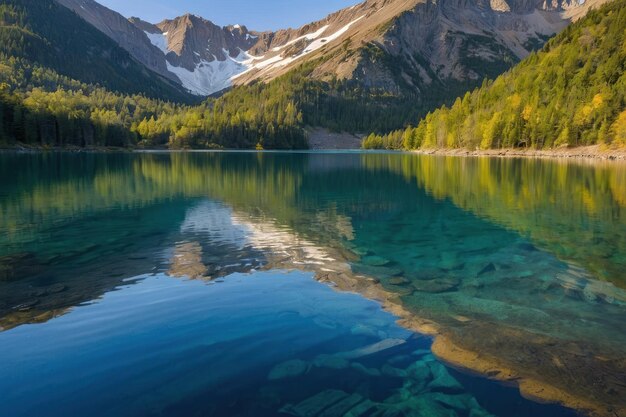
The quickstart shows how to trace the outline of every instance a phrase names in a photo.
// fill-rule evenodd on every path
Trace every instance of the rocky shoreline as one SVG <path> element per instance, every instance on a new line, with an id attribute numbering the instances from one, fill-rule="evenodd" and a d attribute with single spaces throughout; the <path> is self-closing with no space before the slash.
<path id="1" fill-rule="evenodd" d="M 492 157 L 515 158 L 519 157 L 540 158 L 573 159 L 606 160 L 626 161 L 626 148 L 620 148 L 614 149 L 604 148 L 599 145 L 594 145 L 571 148 L 567 147 L 543 150 L 533 149 L 499 149 L 477 150 L 440 148 L 434 149 L 422 149 L 411 151 L 413 153 L 428 155 L 455 156 L 482 157 Z"/>

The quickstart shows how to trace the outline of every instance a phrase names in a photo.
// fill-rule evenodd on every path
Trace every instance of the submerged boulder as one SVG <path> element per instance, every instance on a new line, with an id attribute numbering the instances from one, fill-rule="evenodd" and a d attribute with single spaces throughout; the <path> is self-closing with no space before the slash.
<path id="1" fill-rule="evenodd" d="M 445 278 L 441 279 L 438 279 L 426 281 L 416 281 L 412 282 L 412 286 L 419 292 L 434 293 L 439 293 L 451 291 L 456 289 L 460 284 L 460 280 L 453 278 Z"/>
<path id="2" fill-rule="evenodd" d="M 324 410 L 318 417 L 330 417 L 352 415 L 362 415 L 365 413 L 357 414 L 348 414 L 351 410 L 355 410 L 356 407 L 363 403 L 365 399 L 361 395 L 354 393 L 341 399 L 337 402 Z"/>
<path id="3" fill-rule="evenodd" d="M 395 276 L 397 277 L 393 277 L 388 280 L 389 284 L 393 285 L 397 285 L 401 286 L 403 285 L 407 285 L 411 283 L 408 279 L 405 278 L 400 276 Z"/>
<path id="4" fill-rule="evenodd" d="M 304 361 L 297 359 L 293 359 L 295 360 L 290 360 L 277 365 L 271 370 L 268 376 L 268 380 L 277 380 L 281 379 L 294 377 L 299 376 L 305 373 L 308 369 L 308 363 Z"/>
<path id="5" fill-rule="evenodd" d="M 299 417 L 318 416 L 328 408 L 333 405 L 335 405 L 350 397 L 346 392 L 338 390 L 328 389 L 304 400 L 296 405 L 288 405 L 279 410 L 283 413 Z M 348 404 L 344 413 L 354 406 L 349 404 Z"/>
<path id="6" fill-rule="evenodd" d="M 457 394 L 465 391 L 462 385 L 453 377 L 452 377 L 444 366 L 438 362 L 428 362 L 428 366 L 429 366 L 433 376 L 433 380 L 428 385 L 429 389 L 434 392 L 440 392 L 448 394 Z"/>
<path id="7" fill-rule="evenodd" d="M 424 382 L 424 385 L 428 383 L 432 380 L 432 376 L 430 368 L 427 362 L 423 361 L 416 361 L 408 367 L 406 371 L 408 376 L 413 380 L 418 381 Z"/>
<path id="8" fill-rule="evenodd" d="M 379 256 L 373 255 L 369 255 L 371 256 L 366 256 L 361 259 L 362 263 L 366 265 L 372 266 L 376 266 L 380 267 L 388 265 L 391 263 L 388 259 Z"/>
<path id="9" fill-rule="evenodd" d="M 320 368 L 325 368 L 338 370 L 345 369 L 350 367 L 350 363 L 347 359 L 334 355 L 322 354 L 317 356 L 313 362 L 313 365 Z"/>
<path id="10" fill-rule="evenodd" d="M 489 263 L 478 273 L 478 277 L 479 276 L 496 271 L 496 268 L 494 264 L 493 263 Z"/>
<path id="11" fill-rule="evenodd" d="M 338 354 L 342 357 L 349 359 L 355 359 L 363 357 L 377 353 L 406 343 L 406 340 L 402 339 L 391 338 L 385 339 L 370 345 L 350 351 Z"/>

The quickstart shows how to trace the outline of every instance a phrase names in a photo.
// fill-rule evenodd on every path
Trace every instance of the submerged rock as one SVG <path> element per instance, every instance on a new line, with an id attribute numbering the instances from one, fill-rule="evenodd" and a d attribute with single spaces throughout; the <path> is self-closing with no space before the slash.
<path id="1" fill-rule="evenodd" d="M 401 286 L 410 284 L 410 281 L 407 279 L 403 277 L 393 277 L 388 280 L 389 284 Z"/>
<path id="2" fill-rule="evenodd" d="M 386 350 L 400 345 L 407 342 L 403 339 L 386 339 L 379 342 L 351 351 L 338 354 L 342 357 L 349 359 L 354 359 L 366 356 Z"/>
<path id="3" fill-rule="evenodd" d="M 406 371 L 407 375 L 414 381 L 420 381 L 424 383 L 424 385 L 431 381 L 433 377 L 430 368 L 426 362 L 422 361 L 417 361 L 408 367 Z"/>
<path id="4" fill-rule="evenodd" d="M 361 417 L 363 416 L 372 415 L 371 410 L 377 407 L 377 404 L 373 402 L 368 399 L 366 399 L 346 412 L 344 413 L 343 417 Z"/>
<path id="5" fill-rule="evenodd" d="M 443 279 L 439 279 L 427 281 L 416 281 L 412 282 L 412 285 L 417 291 L 431 293 L 440 293 L 454 290 L 460 285 L 460 280 L 453 278 L 445 278 Z"/>
<path id="6" fill-rule="evenodd" d="M 457 264 L 458 254 L 455 252 L 446 251 L 442 251 L 440 254 L 440 259 L 441 259 L 440 263 L 441 267 L 448 269 L 449 269 L 453 267 Z"/>
<path id="7" fill-rule="evenodd" d="M 366 325 L 362 324 L 355 324 L 350 330 L 352 334 L 357 335 L 361 335 L 377 337 L 378 333 L 376 329 Z"/>
<path id="8" fill-rule="evenodd" d="M 622 304 L 626 303 L 626 290 L 620 288 L 611 283 L 593 280 L 589 280 L 584 288 L 585 298 L 589 300 L 596 301 L 601 300 L 610 304 Z"/>
<path id="9" fill-rule="evenodd" d="M 477 403 L 476 402 L 476 406 L 470 410 L 469 415 L 468 417 L 495 417 L 495 416 L 484 409 Z"/>
<path id="10" fill-rule="evenodd" d="M 431 391 L 452 394 L 460 393 L 464 392 L 464 388 L 456 379 L 452 377 L 444 366 L 437 362 L 429 362 L 428 365 L 433 375 L 434 379 L 430 382 L 428 386 Z"/>
<path id="11" fill-rule="evenodd" d="M 440 269 L 423 269 L 411 274 L 409 280 L 412 282 L 416 280 L 422 280 L 427 281 L 445 278 L 446 272 Z"/>
<path id="12" fill-rule="evenodd" d="M 399 368 L 394 367 L 388 364 L 385 364 L 381 369 L 381 373 L 386 376 L 393 377 L 406 377 L 407 375 L 407 371 Z"/>
<path id="13" fill-rule="evenodd" d="M 478 276 L 480 276 L 491 272 L 495 272 L 496 271 L 496 267 L 495 266 L 493 263 L 490 263 L 482 269 L 478 274 Z"/>
<path id="14" fill-rule="evenodd" d="M 357 273 L 372 277 L 387 279 L 391 279 L 404 273 L 403 269 L 393 267 L 385 266 L 378 266 L 357 264 L 352 268 Z"/>
<path id="15" fill-rule="evenodd" d="M 321 354 L 313 361 L 313 365 L 320 368 L 326 368 L 339 370 L 348 368 L 350 366 L 350 362 L 347 359 L 333 355 Z"/>
<path id="16" fill-rule="evenodd" d="M 418 349 L 414 351 L 413 350 L 412 355 L 419 357 L 423 357 L 432 353 L 431 352 L 429 349 Z"/>
<path id="17" fill-rule="evenodd" d="M 354 393 L 340 400 L 323 411 L 318 417 L 326 417 L 345 416 L 349 412 L 364 401 L 364 399 L 360 394 Z M 363 413 L 359 414 L 349 414 L 352 415 L 362 415 Z"/>
<path id="18" fill-rule="evenodd" d="M 366 265 L 373 266 L 385 266 L 390 264 L 391 262 L 387 259 L 379 256 L 373 255 L 369 256 L 366 256 L 361 259 L 362 263 Z"/>
<path id="19" fill-rule="evenodd" d="M 598 296 L 592 291 L 588 288 L 585 288 L 582 292 L 582 294 L 585 300 L 589 302 L 597 302 L 598 300 Z"/>
<path id="20" fill-rule="evenodd" d="M 414 289 L 412 286 L 408 285 L 396 285 L 386 284 L 384 287 L 391 292 L 400 296 L 408 296 L 414 293 Z"/>
<path id="21" fill-rule="evenodd" d="M 330 406 L 337 404 L 350 396 L 346 392 L 337 390 L 330 389 L 321 392 L 304 400 L 295 406 L 288 405 L 279 410 L 284 413 L 299 417 L 319 416 L 322 412 Z M 345 411 L 349 411 L 351 407 L 349 405 Z"/>
<path id="22" fill-rule="evenodd" d="M 423 396 L 416 399 L 417 405 L 417 409 L 420 410 L 420 414 L 424 416 L 435 417 L 457 417 L 457 413 L 435 401 Z"/>
<path id="23" fill-rule="evenodd" d="M 299 376 L 305 373 L 308 369 L 308 363 L 304 361 L 297 359 L 293 359 L 295 360 L 290 360 L 277 365 L 271 370 L 268 376 L 268 380 L 277 380 L 281 379 L 294 377 Z"/>
<path id="24" fill-rule="evenodd" d="M 369 376 L 372 376 L 377 377 L 381 375 L 381 373 L 378 369 L 374 368 L 369 368 L 357 362 L 355 362 L 350 364 L 350 367 L 360 372 Z"/>
<path id="25" fill-rule="evenodd" d="M 366 256 L 370 254 L 371 252 L 370 250 L 366 248 L 363 248 L 357 247 L 356 246 L 350 249 L 353 253 L 354 253 L 359 256 Z"/>

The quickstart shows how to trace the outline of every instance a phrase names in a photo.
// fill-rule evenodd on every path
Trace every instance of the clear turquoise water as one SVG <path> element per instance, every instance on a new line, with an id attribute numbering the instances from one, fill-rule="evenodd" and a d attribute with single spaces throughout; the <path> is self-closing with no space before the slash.
<path id="1" fill-rule="evenodd" d="M 482 416 L 494 415 L 478 403 L 477 396 L 488 395 L 482 402 L 493 412 L 508 416 L 566 416 L 574 414 L 554 407 L 539 405 L 520 399 L 514 390 L 489 383 L 483 386 L 472 378 L 456 377 L 429 353 L 430 340 L 398 327 L 393 316 L 383 312 L 377 304 L 356 295 L 337 293 L 329 287 L 316 283 L 309 274 L 274 271 L 232 275 L 222 282 L 209 285 L 203 282 L 178 280 L 162 275 L 140 276 L 97 300 L 45 324 L 23 326 L 1 334 L 4 361 L 0 364 L 1 416 L 57 416 L 78 415 L 101 416 L 204 416 L 343 415 L 351 410 L 357 415 L 420 415 L 443 416 L 463 415 Z M 496 393 L 511 400 L 505 404 L 488 398 Z M 394 341 L 384 349 L 373 348 L 382 341 Z"/>
<path id="2" fill-rule="evenodd" d="M 416 316 L 434 321 L 457 344 L 503 361 L 528 378 L 539 377 L 577 396 L 594 398 L 617 416 L 625 408 L 626 364 L 626 274 L 626 167 L 618 164 L 587 164 L 546 161 L 445 158 L 383 153 L 242 153 L 56 154 L 32 155 L 0 154 L 0 334 L 0 392 L 6 393 L 0 415 L 168 415 L 290 415 L 567 416 L 575 413 L 557 405 L 541 405 L 521 398 L 516 388 L 448 368 L 429 354 L 430 338 L 404 330 L 372 300 L 316 282 L 313 273 L 331 265 L 319 253 L 340 254 L 352 270 L 400 297 L 402 304 Z"/>

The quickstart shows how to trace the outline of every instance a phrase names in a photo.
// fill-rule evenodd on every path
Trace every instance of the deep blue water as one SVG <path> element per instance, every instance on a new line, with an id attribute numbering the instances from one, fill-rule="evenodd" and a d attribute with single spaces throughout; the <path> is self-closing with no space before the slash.
<path id="1" fill-rule="evenodd" d="M 402 410 L 402 415 L 452 415 L 446 400 L 462 411 L 456 415 L 545 416 L 569 416 L 574 414 L 556 407 L 542 406 L 520 398 L 516 390 L 447 370 L 429 353 L 430 339 L 397 327 L 393 316 L 382 311 L 378 304 L 355 294 L 340 293 L 313 280 L 309 273 L 275 271 L 232 275 L 222 282 L 213 284 L 172 278 L 158 274 L 140 277 L 95 301 L 76 308 L 68 314 L 43 324 L 25 325 L 0 334 L 3 358 L 0 368 L 1 416 L 15 416 L 226 416 L 321 415 L 335 403 L 337 412 L 326 415 L 342 415 L 360 405 L 365 416 Z M 450 378 L 447 384 L 431 387 L 434 372 L 405 374 L 416 363 Z M 411 383 L 417 395 L 400 402 L 399 397 Z M 382 341 L 393 341 L 389 347 L 358 352 Z M 290 361 L 297 363 L 290 371 L 275 371 Z M 428 407 L 433 414 L 420 412 Z"/>

